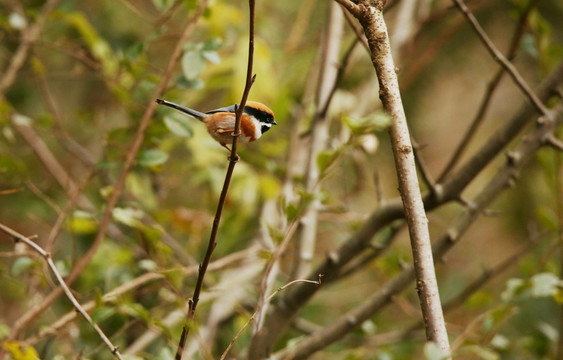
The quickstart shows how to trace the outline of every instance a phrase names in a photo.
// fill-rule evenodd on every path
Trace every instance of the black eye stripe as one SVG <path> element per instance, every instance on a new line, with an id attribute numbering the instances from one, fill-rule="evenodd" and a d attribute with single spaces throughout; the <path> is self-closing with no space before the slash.
<path id="1" fill-rule="evenodd" d="M 268 112 L 258 109 L 251 107 L 245 107 L 245 108 L 244 112 L 249 115 L 253 116 L 260 121 L 265 123 L 272 124 L 273 124 L 274 120 L 274 117 Z"/>

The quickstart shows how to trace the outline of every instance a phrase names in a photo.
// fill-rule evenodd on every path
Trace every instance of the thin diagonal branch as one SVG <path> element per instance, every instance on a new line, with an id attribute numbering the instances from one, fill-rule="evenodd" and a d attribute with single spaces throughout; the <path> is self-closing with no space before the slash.
<path id="1" fill-rule="evenodd" d="M 319 280 L 315 281 L 300 279 L 294 280 L 280 287 L 264 300 L 264 304 L 268 303 L 280 292 L 292 285 L 298 283 L 306 283 L 316 285 L 318 286 L 321 285 L 321 277 L 319 274 Z M 237 333 L 221 356 L 220 360 L 224 360 L 232 347 L 236 341 L 240 336 L 245 329 L 246 329 L 259 313 L 259 311 L 255 311 L 252 315 Z"/>
<path id="2" fill-rule="evenodd" d="M 472 138 L 483 121 L 491 103 L 493 95 L 505 73 L 505 68 L 501 67 L 490 82 L 487 88 L 477 112 L 469 128 L 446 166 L 438 178 L 438 182 L 441 182 L 457 163 Z M 527 21 L 532 9 L 534 8 L 539 0 L 534 0 L 529 3 L 527 8 L 521 16 L 511 41 L 509 49 L 507 53 L 507 58 L 510 59 L 514 57 L 518 48 L 526 27 Z"/>
<path id="3" fill-rule="evenodd" d="M 504 67 L 516 84 L 528 98 L 540 114 L 545 116 L 549 116 L 549 111 L 523 78 L 514 66 L 498 49 L 488 36 L 475 17 L 462 0 L 453 0 L 455 4 L 462 12 L 486 47 L 492 57 Z"/>
<path id="4" fill-rule="evenodd" d="M 94 309 L 100 303 L 105 304 L 113 302 L 122 295 L 139 288 L 149 283 L 165 280 L 167 276 L 163 273 L 149 272 L 132 279 L 118 286 L 105 294 L 98 300 L 92 300 L 81 305 L 86 311 Z M 34 344 L 46 336 L 54 335 L 68 324 L 74 320 L 77 316 L 75 311 L 71 311 L 61 317 L 56 321 L 47 327 L 42 329 L 36 334 L 24 340 L 28 344 Z M 235 263 L 245 259 L 251 254 L 258 250 L 255 246 L 247 249 L 225 256 L 209 264 L 208 270 L 220 270 Z M 184 276 L 191 276 L 197 274 L 198 267 L 194 265 L 184 267 L 180 270 Z M 25 252 L 17 256 L 26 255 Z M 127 349 L 123 352 L 127 356 Z"/>
<path id="5" fill-rule="evenodd" d="M 249 42 L 248 57 L 246 81 L 245 86 L 240 104 L 236 107 L 236 117 L 231 150 L 231 154 L 229 158 L 229 165 L 226 174 L 222 190 L 220 195 L 207 249 L 205 256 L 199 268 L 198 276 L 192 297 L 188 301 L 189 307 L 187 317 L 187 323 L 183 327 L 182 332 L 175 357 L 176 360 L 181 360 L 189 332 L 192 325 L 195 313 L 207 268 L 210 262 L 213 251 L 216 246 L 216 238 L 224 205 L 229 187 L 234 168 L 239 159 L 237 152 L 238 137 L 240 136 L 240 130 L 242 114 L 251 88 L 255 78 L 252 73 L 253 69 L 254 41 L 254 24 L 255 0 L 249 0 Z"/>
<path id="6" fill-rule="evenodd" d="M 16 78 L 17 74 L 25 62 L 30 49 L 38 41 L 42 29 L 50 12 L 57 6 L 60 0 L 49 0 L 43 7 L 35 23 L 22 31 L 21 41 L 9 64 L 7 69 L 5 69 L 1 78 L 0 79 L 0 99 L 4 98 L 5 91 L 12 85 Z"/>
<path id="7" fill-rule="evenodd" d="M 350 0 L 335 0 L 336 2 L 346 9 L 352 14 L 355 16 L 357 16 L 358 15 L 360 11 L 360 7 L 357 4 Z"/>
<path id="8" fill-rule="evenodd" d="M 30 247 L 42 257 L 43 257 L 50 269 L 53 273 L 64 292 L 75 308 L 86 320 L 94 329 L 111 352 L 117 359 L 122 359 L 122 357 L 118 350 L 101 329 L 92 319 L 88 313 L 82 307 L 74 296 L 57 269 L 55 264 L 52 259 L 51 254 L 38 245 L 27 237 L 0 223 L 0 230 L 1 230 L 18 241 L 21 241 Z"/>

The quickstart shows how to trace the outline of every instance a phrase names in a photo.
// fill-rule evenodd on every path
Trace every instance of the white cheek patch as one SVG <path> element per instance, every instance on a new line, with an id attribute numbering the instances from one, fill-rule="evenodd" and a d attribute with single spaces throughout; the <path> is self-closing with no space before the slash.
<path id="1" fill-rule="evenodd" d="M 251 116 L 254 126 L 254 138 L 257 139 L 261 137 L 262 133 L 261 128 L 262 124 L 253 116 Z"/>

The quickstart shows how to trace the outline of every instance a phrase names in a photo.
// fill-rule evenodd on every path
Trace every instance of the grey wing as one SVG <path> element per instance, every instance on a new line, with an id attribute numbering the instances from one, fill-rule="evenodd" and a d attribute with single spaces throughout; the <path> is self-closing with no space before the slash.
<path id="1" fill-rule="evenodd" d="M 216 109 L 206 112 L 206 114 L 212 114 L 222 112 L 230 112 L 234 113 L 235 111 L 235 105 L 230 105 L 232 106 L 224 107 Z"/>

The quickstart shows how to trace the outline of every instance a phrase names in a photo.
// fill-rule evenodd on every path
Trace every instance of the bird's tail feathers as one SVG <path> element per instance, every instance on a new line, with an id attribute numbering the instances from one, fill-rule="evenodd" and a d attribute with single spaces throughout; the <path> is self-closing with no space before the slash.
<path id="1" fill-rule="evenodd" d="M 203 121 L 206 114 L 186 107 L 161 99 L 156 99 L 156 104 L 167 106 L 182 112 L 195 118 L 201 121 Z"/>

